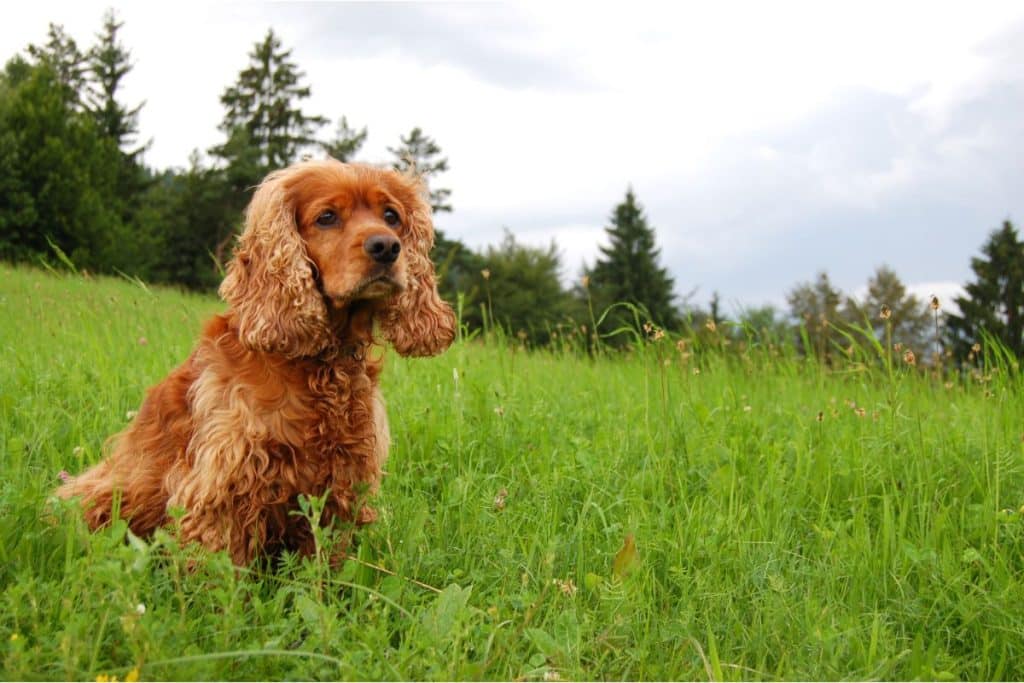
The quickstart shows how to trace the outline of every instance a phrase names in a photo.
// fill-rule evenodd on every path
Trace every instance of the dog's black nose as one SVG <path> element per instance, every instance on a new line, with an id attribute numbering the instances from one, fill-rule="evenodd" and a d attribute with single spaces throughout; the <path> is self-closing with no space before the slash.
<path id="1" fill-rule="evenodd" d="M 396 261 L 401 250 L 401 244 L 397 237 L 390 235 L 379 234 L 369 237 L 364 243 L 364 249 L 371 258 L 379 263 L 388 264 Z"/>

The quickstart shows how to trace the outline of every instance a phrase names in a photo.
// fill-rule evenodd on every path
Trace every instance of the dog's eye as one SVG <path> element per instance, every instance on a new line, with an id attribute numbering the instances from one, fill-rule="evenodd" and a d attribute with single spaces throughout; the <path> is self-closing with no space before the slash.
<path id="1" fill-rule="evenodd" d="M 386 224 L 391 227 L 397 227 L 400 223 L 400 217 L 398 213 L 395 209 L 389 207 L 384 210 L 383 214 L 383 218 Z"/>
<path id="2" fill-rule="evenodd" d="M 338 215 L 332 210 L 325 210 L 317 217 L 315 221 L 318 227 L 326 228 L 335 226 L 338 222 Z"/>

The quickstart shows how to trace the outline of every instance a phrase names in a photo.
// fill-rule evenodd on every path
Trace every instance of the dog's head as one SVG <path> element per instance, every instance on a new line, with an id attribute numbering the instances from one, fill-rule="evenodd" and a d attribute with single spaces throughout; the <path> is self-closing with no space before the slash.
<path id="1" fill-rule="evenodd" d="M 247 210 L 245 227 L 219 292 L 237 314 L 240 338 L 253 348 L 294 357 L 315 356 L 334 341 L 328 308 L 340 309 L 371 301 L 383 334 L 401 355 L 435 355 L 451 345 L 456 327 L 451 309 L 438 295 L 433 265 L 428 256 L 434 239 L 430 208 L 421 179 L 377 167 L 324 160 L 302 162 L 269 174 L 257 190 Z"/>

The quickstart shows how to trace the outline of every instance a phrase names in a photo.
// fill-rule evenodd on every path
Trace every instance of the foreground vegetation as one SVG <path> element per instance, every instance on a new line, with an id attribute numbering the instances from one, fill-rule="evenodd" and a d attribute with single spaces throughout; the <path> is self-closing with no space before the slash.
<path id="1" fill-rule="evenodd" d="M 0 272 L 0 674 L 4 679 L 410 679 L 914 679 L 1024 679 L 1024 479 L 1020 379 L 1011 366 L 984 350 L 977 372 L 936 378 L 892 355 L 891 364 L 866 362 L 875 347 L 864 339 L 861 362 L 826 367 L 760 344 L 730 354 L 661 338 L 626 354 L 591 358 L 568 341 L 562 351 L 525 353 L 498 339 L 463 341 L 431 361 L 389 358 L 384 382 L 395 440 L 373 527 L 359 531 L 355 556 L 336 572 L 314 559 L 236 572 L 226 557 L 178 546 L 170 532 L 145 541 L 127 536 L 123 525 L 89 535 L 72 510 L 46 503 L 61 470 L 76 472 L 98 459 L 104 438 L 123 427 L 146 389 L 186 357 L 204 318 L 222 306 L 215 300 L 116 280 L 92 281 L 4 267 Z"/>

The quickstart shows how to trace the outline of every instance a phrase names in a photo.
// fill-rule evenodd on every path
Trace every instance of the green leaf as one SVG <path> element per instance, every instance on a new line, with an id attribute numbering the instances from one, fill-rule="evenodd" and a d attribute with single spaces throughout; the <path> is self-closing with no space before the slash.
<path id="1" fill-rule="evenodd" d="M 295 597 L 295 607 L 298 612 L 306 623 L 312 625 L 317 625 L 321 623 L 322 606 L 313 600 L 308 595 L 300 594 Z"/>
<path id="2" fill-rule="evenodd" d="M 470 588 L 462 588 L 456 584 L 450 584 L 438 596 L 429 610 L 424 614 L 423 625 L 428 635 L 435 641 L 440 641 L 451 636 L 451 632 L 457 623 L 461 613 L 465 610 L 471 592 Z"/>
<path id="3" fill-rule="evenodd" d="M 536 648 L 549 660 L 556 658 L 563 654 L 562 648 L 552 636 L 545 631 L 535 628 L 528 628 L 525 632 Z"/>

